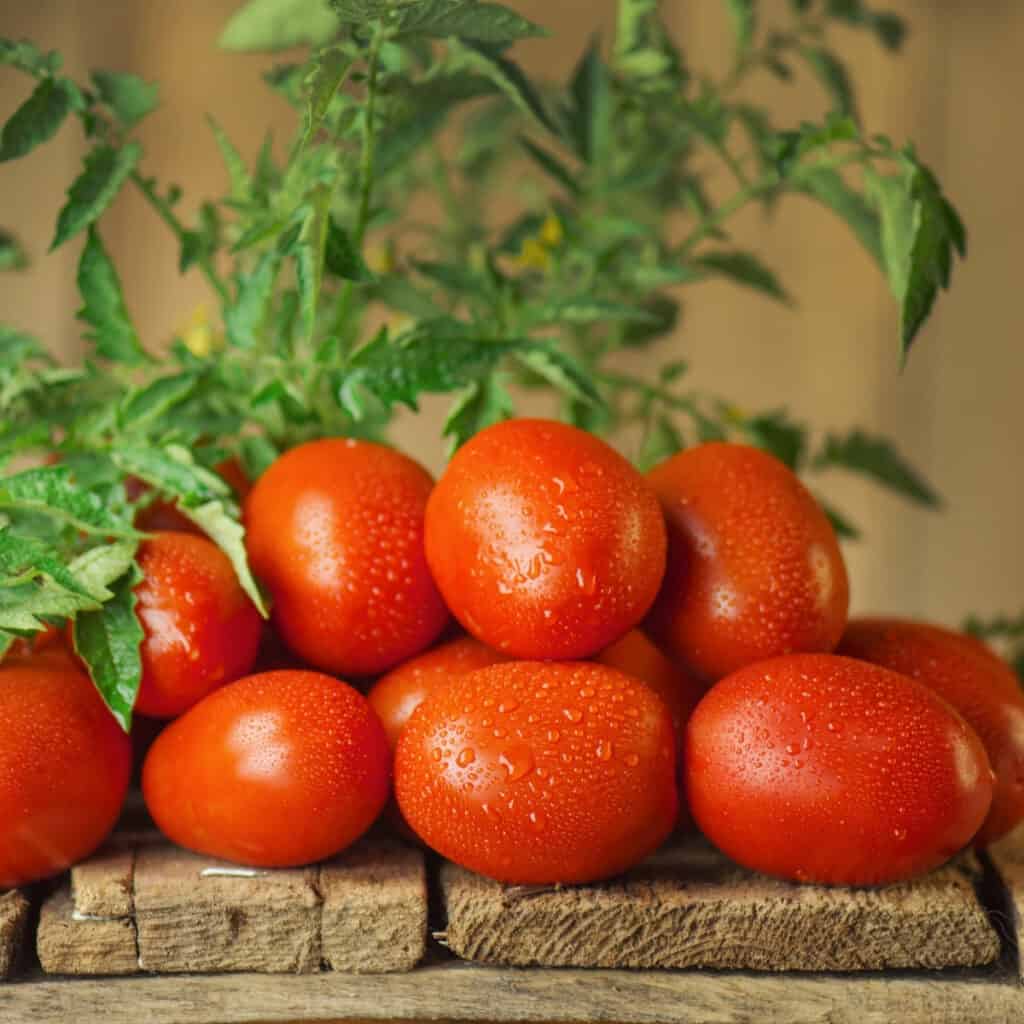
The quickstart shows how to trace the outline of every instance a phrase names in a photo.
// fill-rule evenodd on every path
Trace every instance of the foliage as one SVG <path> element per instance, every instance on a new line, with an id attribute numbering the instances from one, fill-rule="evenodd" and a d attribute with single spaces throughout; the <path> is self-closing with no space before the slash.
<path id="1" fill-rule="evenodd" d="M 1001 615 L 986 620 L 973 615 L 964 624 L 964 631 L 994 646 L 999 653 L 1006 658 L 1024 685 L 1024 612 L 1016 617 Z"/>
<path id="2" fill-rule="evenodd" d="M 790 0 L 788 22 L 767 25 L 756 0 L 726 0 L 736 30 L 733 66 L 717 80 L 692 66 L 665 29 L 655 0 L 620 0 L 616 38 L 608 48 L 591 41 L 567 82 L 537 82 L 511 56 L 514 43 L 544 31 L 503 4 L 473 0 L 268 0 L 248 0 L 230 20 L 221 43 L 231 50 L 281 51 L 309 43 L 308 59 L 276 67 L 265 80 L 297 110 L 294 140 L 283 152 L 268 140 L 254 163 L 246 162 L 216 121 L 209 122 L 226 168 L 227 194 L 184 207 L 181 188 L 149 178 L 136 129 L 158 106 L 158 88 L 134 75 L 97 70 L 85 84 L 63 75 L 60 57 L 28 42 L 0 41 L 0 61 L 30 76 L 30 93 L 2 127 L 0 161 L 18 158 L 45 144 L 71 120 L 83 129 L 90 150 L 59 214 L 52 247 L 82 240 L 78 280 L 88 356 L 81 368 L 59 368 L 30 334 L 0 326 L 0 457 L 9 471 L 0 485 L 0 650 L 48 625 L 75 619 L 75 643 L 112 710 L 127 728 L 140 673 L 133 597 L 136 511 L 153 500 L 173 500 L 229 554 L 253 599 L 262 600 L 246 564 L 238 506 L 212 467 L 233 453 L 257 476 L 283 448 L 324 434 L 381 437 L 396 405 L 414 407 L 425 392 L 454 396 L 445 431 L 453 446 L 513 412 L 522 389 L 546 388 L 570 421 L 604 433 L 640 431 L 639 459 L 645 466 L 691 443 L 727 436 L 764 446 L 804 473 L 841 469 L 861 474 L 924 505 L 936 496 L 888 442 L 857 431 L 817 437 L 779 411 L 746 415 L 723 399 L 690 389 L 686 367 L 671 350 L 655 380 L 615 372 L 614 354 L 663 344 L 680 318 L 680 291 L 720 278 L 788 303 L 787 287 L 757 254 L 740 249 L 728 236 L 732 217 L 751 203 L 769 208 L 788 195 L 810 197 L 844 220 L 883 271 L 902 312 L 900 351 L 905 356 L 966 243 L 963 228 L 934 177 L 913 152 L 860 128 L 854 84 L 828 39 L 833 21 L 861 27 L 895 50 L 903 38 L 902 22 L 857 0 Z M 220 305 L 218 319 L 193 323 L 159 358 L 143 346 L 102 234 L 105 214 L 125 188 L 137 189 L 178 240 L 180 269 L 203 274 Z M 784 131 L 770 111 L 743 98 L 742 86 L 762 74 L 791 79 L 800 65 L 822 85 L 829 109 L 821 121 Z M 26 250 L 10 233 L 0 233 L 0 270 L 24 267 Z M 441 205 L 436 221 L 417 220 L 423 195 Z M 517 199 L 511 219 L 496 196 Z M 24 469 L 23 457 L 56 460 Z"/>

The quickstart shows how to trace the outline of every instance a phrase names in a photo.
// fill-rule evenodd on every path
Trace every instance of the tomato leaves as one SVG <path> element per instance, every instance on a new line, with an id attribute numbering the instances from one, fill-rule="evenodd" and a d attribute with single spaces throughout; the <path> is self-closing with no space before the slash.
<path id="1" fill-rule="evenodd" d="M 226 50 L 246 52 L 283 50 L 302 44 L 325 45 L 338 33 L 338 21 L 325 4 L 310 3 L 305 0 L 250 0 L 234 14 L 220 37 L 219 45 Z"/>
<path id="2" fill-rule="evenodd" d="M 26 155 L 39 145 L 53 137 L 75 105 L 82 102 L 77 90 L 71 83 L 64 79 L 46 77 L 41 80 L 29 98 L 15 112 L 6 123 L 0 135 L 0 163 Z"/>
<path id="3" fill-rule="evenodd" d="M 138 164 L 142 154 L 141 147 L 136 143 L 128 143 L 120 149 L 103 143 L 95 147 L 86 158 L 85 168 L 70 188 L 67 202 L 60 212 L 55 236 L 51 246 L 52 251 L 95 222 L 114 200 L 126 180 Z"/>

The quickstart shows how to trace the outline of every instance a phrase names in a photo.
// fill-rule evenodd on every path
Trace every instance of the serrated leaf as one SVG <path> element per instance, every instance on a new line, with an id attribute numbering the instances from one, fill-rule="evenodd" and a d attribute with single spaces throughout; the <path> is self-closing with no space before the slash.
<path id="1" fill-rule="evenodd" d="M 487 427 L 512 417 L 515 412 L 514 404 L 506 386 L 499 375 L 490 375 L 472 383 L 459 394 L 448 413 L 443 428 L 443 436 L 449 438 L 449 455 L 453 454 L 463 444 L 480 431 Z"/>
<path id="2" fill-rule="evenodd" d="M 84 606 L 95 608 L 98 602 L 83 598 L 43 576 L 39 580 L 12 586 L 0 586 L 0 631 L 29 635 L 44 630 L 48 624 L 63 621 L 82 612 Z"/>
<path id="3" fill-rule="evenodd" d="M 862 194 L 849 186 L 838 171 L 831 168 L 817 167 L 801 171 L 796 188 L 827 206 L 843 219 L 881 268 L 886 266 L 883 255 L 880 219 Z"/>
<path id="4" fill-rule="evenodd" d="M 530 348 L 515 354 L 518 361 L 543 378 L 559 391 L 571 399 L 600 408 L 604 405 L 604 400 L 596 388 L 591 376 L 577 360 L 556 347 L 535 343 Z"/>
<path id="5" fill-rule="evenodd" d="M 124 128 L 132 129 L 144 118 L 155 110 L 159 104 L 159 84 L 149 83 L 135 74 L 104 71 L 94 71 L 91 75 L 92 80 L 102 101 L 114 114 Z"/>
<path id="6" fill-rule="evenodd" d="M 132 715 L 142 676 L 141 646 L 144 636 L 144 630 L 136 614 L 137 599 L 133 589 L 142 579 L 142 572 L 135 565 L 113 586 L 114 596 L 99 611 L 83 613 L 76 618 L 73 627 L 73 639 L 76 652 L 85 663 L 94 684 L 109 709 L 125 732 L 131 729 Z"/>
<path id="7" fill-rule="evenodd" d="M 546 35 L 545 30 L 509 8 L 493 3 L 468 2 L 464 0 L 420 0 L 418 2 L 397 8 L 387 24 L 398 35 L 417 35 L 441 38 L 453 36 L 490 45 L 502 45 L 526 38 Z"/>
<path id="8" fill-rule="evenodd" d="M 743 431 L 755 445 L 769 452 L 796 472 L 802 467 L 807 441 L 807 432 L 805 427 L 788 419 L 784 409 L 774 412 L 766 413 L 746 419 L 742 426 Z"/>
<path id="9" fill-rule="evenodd" d="M 815 469 L 840 468 L 864 475 L 894 491 L 924 505 L 938 507 L 941 503 L 939 496 L 916 470 L 906 461 L 889 440 L 871 436 L 858 429 L 846 436 L 828 435 L 822 449 L 814 461 Z"/>
<path id="10" fill-rule="evenodd" d="M 755 0 L 726 0 L 726 4 L 733 23 L 737 51 L 741 56 L 749 51 L 752 44 L 756 28 L 757 8 Z"/>
<path id="11" fill-rule="evenodd" d="M 845 67 L 835 54 L 824 48 L 808 47 L 801 50 L 803 57 L 831 98 L 835 111 L 859 121 L 853 86 Z"/>
<path id="12" fill-rule="evenodd" d="M 39 77 L 56 74 L 62 66 L 62 57 L 56 52 L 44 53 L 33 43 L 27 40 L 16 41 L 0 37 L 0 65 L 12 66 L 26 73 Z"/>
<path id="13" fill-rule="evenodd" d="M 99 603 L 93 591 L 82 583 L 69 568 L 46 547 L 34 539 L 17 535 L 8 528 L 2 528 L 0 532 L 0 585 L 6 588 L 17 586 L 45 576 L 56 585 L 82 600 L 82 607 L 96 607 Z"/>
<path id="14" fill-rule="evenodd" d="M 294 254 L 299 305 L 299 312 L 305 336 L 311 340 L 314 333 L 323 279 L 323 274 L 330 223 L 331 190 L 325 185 L 318 185 L 308 197 L 310 210 L 302 227 L 302 232 Z"/>
<path id="15" fill-rule="evenodd" d="M 331 6 L 342 19 L 358 23 L 367 20 L 377 19 L 383 17 L 393 5 L 393 0 L 329 0 Z"/>
<path id="16" fill-rule="evenodd" d="M 0 271 L 13 271 L 25 269 L 28 265 L 28 258 L 24 248 L 18 239 L 10 232 L 0 229 Z"/>
<path id="17" fill-rule="evenodd" d="M 48 77 L 42 79 L 30 96 L 9 118 L 0 134 L 0 163 L 24 156 L 53 137 L 70 112 L 83 101 L 74 84 L 65 79 Z"/>
<path id="18" fill-rule="evenodd" d="M 682 450 L 685 446 L 683 438 L 670 418 L 665 415 L 657 415 L 646 433 L 637 458 L 638 467 L 643 473 Z"/>
<path id="19" fill-rule="evenodd" d="M 472 67 L 491 81 L 522 111 L 532 117 L 541 125 L 554 135 L 560 135 L 560 131 L 536 89 L 519 66 L 509 59 L 481 44 L 466 42 L 463 47 Z"/>
<path id="20" fill-rule="evenodd" d="M 281 265 L 281 254 L 276 250 L 269 250 L 261 256 L 252 272 L 239 274 L 235 300 L 224 312 L 225 325 L 229 341 L 240 348 L 255 348 L 259 342 L 258 334 L 266 320 L 273 295 L 274 285 Z"/>
<path id="21" fill-rule="evenodd" d="M 255 483 L 280 455 L 280 450 L 268 439 L 261 435 L 243 437 L 239 444 L 240 454 L 244 469 L 249 480 Z"/>
<path id="22" fill-rule="evenodd" d="M 603 166 L 610 150 L 612 136 L 611 132 L 612 102 L 610 74 L 601 54 L 599 40 L 594 38 L 577 67 L 570 83 L 570 95 L 573 101 L 569 122 L 577 152 L 582 159 L 591 165 Z"/>
<path id="23" fill-rule="evenodd" d="M 220 476 L 198 464 L 188 450 L 177 445 L 165 445 L 159 448 L 119 443 L 110 453 L 111 460 L 124 474 L 137 477 L 159 491 L 162 496 L 178 501 L 184 511 L 187 506 L 198 506 L 211 501 L 229 500 L 232 493 L 229 486 Z"/>
<path id="24" fill-rule="evenodd" d="M 125 540 L 92 548 L 76 558 L 69 564 L 68 569 L 85 590 L 101 601 L 109 600 L 115 595 L 110 586 L 125 575 L 131 567 L 138 547 L 138 540 Z"/>
<path id="25" fill-rule="evenodd" d="M 301 146 L 305 148 L 320 129 L 327 115 L 331 102 L 347 78 L 353 64 L 353 59 L 340 48 L 333 48 L 320 52 L 316 57 L 307 82 L 309 93 L 304 119 Z"/>
<path id="26" fill-rule="evenodd" d="M 234 14 L 220 37 L 218 44 L 221 48 L 232 51 L 251 52 L 278 51 L 302 44 L 321 46 L 331 41 L 338 33 L 338 20 L 327 5 L 319 0 L 250 0 Z"/>
<path id="27" fill-rule="evenodd" d="M 166 417 L 169 412 L 188 398 L 195 392 L 199 379 L 195 373 L 188 372 L 162 377 L 141 388 L 132 390 L 121 403 L 118 412 L 118 420 L 122 429 L 130 431 L 142 428 L 156 420 Z"/>
<path id="28" fill-rule="evenodd" d="M 791 299 L 773 272 L 763 264 L 753 254 L 742 251 L 722 251 L 707 253 L 693 261 L 694 265 L 706 273 L 725 277 L 735 282 L 755 289 L 781 301 L 789 303 Z"/>
<path id="29" fill-rule="evenodd" d="M 52 251 L 89 226 L 106 210 L 116 197 L 124 182 L 136 167 L 141 157 L 142 151 L 138 143 L 132 142 L 118 149 L 104 143 L 97 145 L 86 158 L 84 170 L 69 189 L 68 199 L 59 216 L 55 237 L 50 247 Z"/>
<path id="30" fill-rule="evenodd" d="M 230 194 L 233 199 L 240 200 L 244 199 L 249 195 L 251 188 L 251 179 L 242 157 L 220 124 L 211 115 L 207 115 L 207 121 L 213 134 L 228 173 L 231 186 Z"/>
<path id="31" fill-rule="evenodd" d="M 556 157 L 546 150 L 524 137 L 520 139 L 520 143 L 533 161 L 553 179 L 564 187 L 572 196 L 578 196 L 581 191 L 581 186 L 571 171 Z"/>
<path id="32" fill-rule="evenodd" d="M 78 265 L 77 284 L 85 305 L 75 315 L 93 329 L 84 336 L 94 344 L 98 356 L 128 365 L 138 365 L 150 359 L 141 344 L 124 302 L 120 280 L 97 231 L 91 227 Z"/>

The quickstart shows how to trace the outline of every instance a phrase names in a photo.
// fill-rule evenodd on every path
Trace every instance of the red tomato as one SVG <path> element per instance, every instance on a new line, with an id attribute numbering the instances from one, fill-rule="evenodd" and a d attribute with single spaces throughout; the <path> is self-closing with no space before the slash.
<path id="1" fill-rule="evenodd" d="M 286 453 L 260 478 L 246 502 L 247 547 L 252 566 L 273 594 L 275 620 L 285 642 L 308 662 L 326 671 L 359 676 L 381 673 L 424 650 L 438 637 L 448 620 L 448 612 L 429 573 L 423 548 L 423 517 L 433 480 L 415 461 L 381 445 L 355 440 L 325 440 L 305 444 Z"/>
<path id="2" fill-rule="evenodd" d="M 417 707 L 433 692 L 453 679 L 475 670 L 506 661 L 505 657 L 471 637 L 462 637 L 435 648 L 401 665 L 377 681 L 368 693 L 368 700 L 382 722 L 392 750 L 396 747 L 400 732 Z"/>
<path id="3" fill-rule="evenodd" d="M 590 663 L 511 662 L 474 671 L 433 692 L 414 713 L 400 736 L 395 764 L 396 795 L 404 818 L 430 847 L 464 867 L 504 882 L 524 884 L 582 883 L 616 875 L 654 851 L 672 830 L 677 810 L 672 722 L 666 706 L 648 687 L 612 669 Z"/>
<path id="4" fill-rule="evenodd" d="M 336 854 L 360 837 L 379 815 L 389 792 L 390 754 L 382 726 L 364 698 L 347 684 L 316 672 L 282 671 L 249 676 L 217 691 L 165 729 L 154 742 L 144 764 L 142 785 L 146 804 L 156 824 L 172 841 L 201 853 L 260 867 L 288 867 L 311 863 Z"/>
<path id="5" fill-rule="evenodd" d="M 426 557 L 450 608 L 466 629 L 487 645 L 516 657 L 566 659 L 591 656 L 623 635 L 646 615 L 664 573 L 665 525 L 655 497 L 634 468 L 604 442 L 583 431 L 556 422 L 524 419 L 505 421 L 481 432 L 456 454 L 434 492 L 427 508 Z"/>
<path id="6" fill-rule="evenodd" d="M 915 877 L 941 864 L 970 842 L 987 814 L 992 800 L 993 776 L 985 750 L 976 734 L 942 698 L 908 677 L 874 665 L 838 656 L 809 654 L 781 657 L 744 668 L 715 685 L 692 715 L 687 732 L 685 772 L 690 811 L 699 827 L 722 851 L 747 868 L 799 881 L 851 885 L 882 884 Z"/>
<path id="7" fill-rule="evenodd" d="M 648 622 L 653 637 L 705 679 L 714 680 L 751 663 L 778 655 L 797 652 L 828 652 L 834 649 L 846 624 L 849 598 L 847 573 L 834 531 L 818 504 L 783 462 L 757 449 L 736 444 L 710 443 L 682 452 L 647 474 L 662 503 L 669 527 L 669 555 L 665 582 Z"/>
<path id="8" fill-rule="evenodd" d="M 176 503 L 158 500 L 138 512 L 135 522 L 138 529 L 149 532 L 166 531 L 178 531 L 202 534 L 202 530 L 179 509 Z M 240 462 L 234 458 L 229 458 L 217 464 L 213 469 L 232 489 L 237 500 L 243 500 L 251 489 L 251 484 Z M 135 497 L 149 490 L 148 485 L 136 478 L 130 478 L 126 484 L 126 489 L 130 497 Z"/>
<path id="9" fill-rule="evenodd" d="M 69 665 L 43 658 L 35 664 L 22 660 L 0 667 L 0 889 L 18 886 L 61 872 L 91 853 L 113 828 L 123 804 L 131 773 L 131 747 L 129 737 L 118 727 L 87 676 Z"/>
<path id="10" fill-rule="evenodd" d="M 1007 833 L 1024 818 L 1024 693 L 1015 674 L 1006 664 L 972 638 L 937 626 L 895 619 L 864 619 L 850 622 L 838 652 L 903 673 L 923 683 L 952 705 L 977 733 L 985 747 L 996 776 L 992 808 L 974 843 L 984 847 Z"/>
<path id="11" fill-rule="evenodd" d="M 256 659 L 263 626 L 259 613 L 242 589 L 227 556 L 205 537 L 175 531 L 155 534 L 140 546 L 137 560 L 144 578 L 136 587 L 137 613 L 145 633 L 142 649 L 143 676 L 135 708 L 140 714 L 158 718 L 176 717 L 218 687 L 248 672 Z"/>

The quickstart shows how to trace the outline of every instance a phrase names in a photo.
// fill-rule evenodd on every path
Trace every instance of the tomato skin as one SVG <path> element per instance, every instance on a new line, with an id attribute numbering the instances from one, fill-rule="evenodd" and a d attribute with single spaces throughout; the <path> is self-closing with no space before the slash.
<path id="1" fill-rule="evenodd" d="M 368 692 L 367 698 L 384 726 L 391 749 L 395 749 L 402 729 L 417 707 L 432 693 L 452 680 L 475 670 L 507 661 L 506 657 L 484 645 L 474 638 L 465 636 L 441 645 L 402 664 L 378 680 Z"/>
<path id="2" fill-rule="evenodd" d="M 45 656 L 35 663 L 25 659 L 0 667 L 0 890 L 21 885 L 57 874 L 91 854 L 112 829 L 121 811 L 131 774 L 131 743 L 102 702 L 88 677 L 68 663 L 62 664 Z"/>
<path id="3" fill-rule="evenodd" d="M 146 805 L 159 828 L 170 840 L 200 853 L 258 867 L 289 867 L 312 863 L 338 853 L 362 835 L 379 815 L 389 793 L 390 756 L 383 728 L 365 699 L 347 684 L 316 672 L 281 671 L 246 677 L 213 693 L 161 732 L 150 749 L 143 767 L 142 787 Z"/>
<path id="4" fill-rule="evenodd" d="M 909 676 L 930 688 L 955 708 L 977 733 L 985 748 L 997 778 L 991 810 L 974 843 L 981 848 L 1004 836 L 1024 818 L 1024 692 L 1012 669 L 973 638 L 938 626 L 899 619 L 867 618 L 851 621 L 843 637 L 838 653 L 874 663 Z"/>
<path id="5" fill-rule="evenodd" d="M 988 758 L 978 736 L 949 705 L 925 686 L 888 669 L 840 656 L 807 654 L 779 657 L 740 670 L 715 685 L 692 715 L 687 732 L 685 771 L 689 807 L 698 826 L 720 850 L 747 868 L 797 881 L 847 885 L 875 885 L 912 878 L 940 865 L 969 843 L 990 809 L 993 780 Z"/>
<path id="6" fill-rule="evenodd" d="M 624 458 L 598 438 L 565 424 L 540 419 L 506 420 L 479 433 L 454 456 L 427 505 L 426 556 L 443 595 L 462 626 L 487 645 L 518 658 L 567 659 L 590 657 L 622 636 L 643 618 L 655 597 L 665 568 L 665 526 L 657 501 L 639 473 Z"/>
<path id="7" fill-rule="evenodd" d="M 413 460 L 381 445 L 348 439 L 313 441 L 291 450 L 276 461 L 258 481 L 245 504 L 248 551 L 254 571 L 270 589 L 274 599 L 274 619 L 284 641 L 308 663 L 328 672 L 355 676 L 376 675 L 423 651 L 437 638 L 450 616 L 428 570 L 423 547 L 424 511 L 433 486 L 431 476 Z"/>
<path id="8" fill-rule="evenodd" d="M 699 675 L 711 682 L 758 660 L 790 653 L 833 651 L 847 622 L 849 591 L 847 572 L 833 528 L 821 508 L 788 467 L 769 454 L 745 445 L 715 442 L 684 451 L 651 470 L 647 477 L 661 500 L 669 528 L 669 554 L 665 582 L 647 624 L 654 638 Z"/>
<path id="9" fill-rule="evenodd" d="M 136 587 L 137 613 L 145 634 L 141 650 L 143 674 L 135 709 L 142 715 L 164 719 L 178 716 L 215 689 L 247 673 L 255 662 L 264 625 L 259 613 L 240 586 L 228 557 L 206 537 L 182 532 L 170 531 L 155 534 L 140 546 L 137 559 L 144 578 Z"/>
<path id="10" fill-rule="evenodd" d="M 474 671 L 433 692 L 415 711 L 399 738 L 395 767 L 395 790 L 403 816 L 428 846 L 462 866 L 504 882 L 519 884 L 582 883 L 616 875 L 655 850 L 672 830 L 677 814 L 673 733 L 668 709 L 650 688 L 610 668 L 590 663 L 509 662 Z"/>

